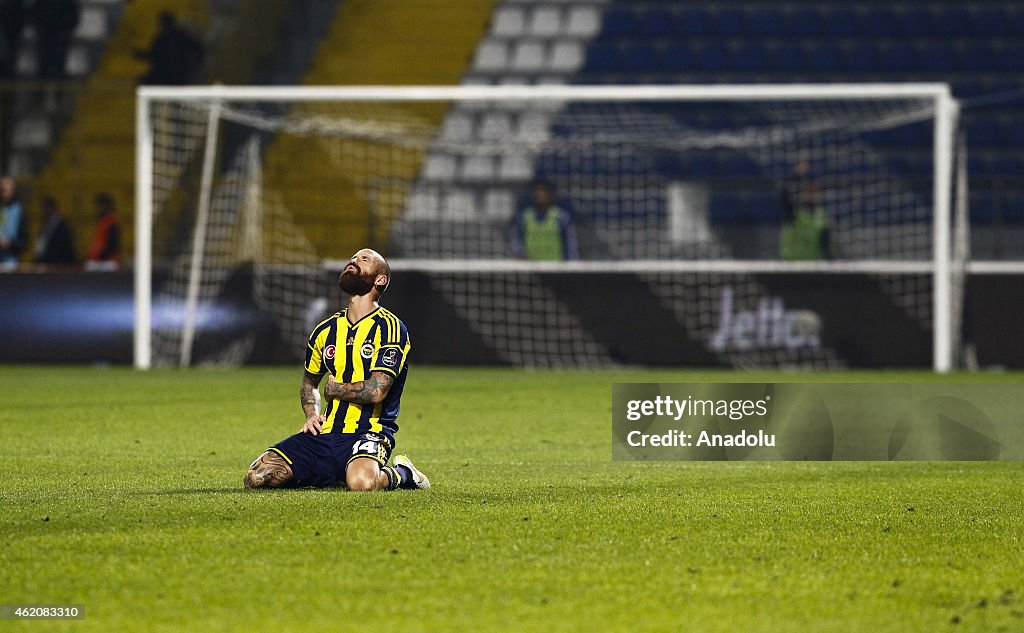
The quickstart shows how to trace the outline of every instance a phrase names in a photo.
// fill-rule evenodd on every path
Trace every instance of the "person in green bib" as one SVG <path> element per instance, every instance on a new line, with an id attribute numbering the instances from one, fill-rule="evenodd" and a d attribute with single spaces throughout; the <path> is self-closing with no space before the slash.
<path id="1" fill-rule="evenodd" d="M 513 229 L 513 238 L 512 249 L 514 254 L 521 259 L 532 261 L 564 261 L 578 259 L 578 249 L 571 216 L 568 211 L 554 204 L 554 187 L 550 182 L 539 180 L 534 183 L 532 189 L 532 204 L 523 209 L 516 219 Z"/>
<path id="2" fill-rule="evenodd" d="M 791 175 L 786 179 L 783 195 L 783 223 L 780 238 L 780 255 L 784 260 L 799 261 L 831 259 L 832 255 L 831 250 L 829 225 L 827 215 L 821 204 L 817 183 L 811 178 L 809 162 L 801 159 L 794 166 Z"/>

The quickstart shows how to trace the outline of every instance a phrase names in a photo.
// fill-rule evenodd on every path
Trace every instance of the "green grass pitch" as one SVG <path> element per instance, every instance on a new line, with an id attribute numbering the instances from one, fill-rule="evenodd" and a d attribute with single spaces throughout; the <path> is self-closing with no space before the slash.
<path id="1" fill-rule="evenodd" d="M 1024 631 L 1024 463 L 619 463 L 610 460 L 610 385 L 614 382 L 725 380 L 924 380 L 929 374 L 846 374 L 818 376 L 658 371 L 535 371 L 412 367 L 397 442 L 432 479 L 433 490 L 359 494 L 339 490 L 246 491 L 241 480 L 248 463 L 268 445 L 297 430 L 303 421 L 297 401 L 300 372 L 294 369 L 160 371 L 0 366 L 0 500 L 0 603 L 85 603 L 84 622 L 3 622 L 0 628 L 13 631 L 866 631 Z M 1020 383 L 1020 374 L 997 378 Z"/>

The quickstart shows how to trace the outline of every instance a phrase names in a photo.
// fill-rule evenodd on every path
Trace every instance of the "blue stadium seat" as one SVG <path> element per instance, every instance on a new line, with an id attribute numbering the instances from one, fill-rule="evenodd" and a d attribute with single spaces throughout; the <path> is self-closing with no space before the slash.
<path id="1" fill-rule="evenodd" d="M 732 56 L 732 67 L 739 70 L 754 71 L 758 71 L 763 70 L 769 67 L 770 60 L 767 48 L 762 42 L 747 42 L 738 45 L 734 48 Z"/>
<path id="2" fill-rule="evenodd" d="M 621 54 L 620 68 L 630 71 L 637 71 L 652 70 L 658 66 L 658 56 L 653 46 L 646 42 L 640 41 L 636 41 L 623 47 Z"/>
<path id="3" fill-rule="evenodd" d="M 838 44 L 832 41 L 823 41 L 823 42 L 812 44 L 806 49 L 804 56 L 809 68 L 816 71 L 829 72 L 841 68 L 842 60 L 841 48 Z"/>
<path id="4" fill-rule="evenodd" d="M 711 196 L 709 204 L 709 218 L 713 223 L 732 222 L 738 220 L 741 213 L 742 201 L 738 195 L 728 191 L 719 190 L 715 190 Z"/>
<path id="5" fill-rule="evenodd" d="M 771 52 L 771 56 L 772 66 L 777 70 L 791 71 L 803 69 L 805 65 L 804 57 L 800 45 L 790 42 L 782 42 L 775 47 Z"/>
<path id="6" fill-rule="evenodd" d="M 941 7 L 936 6 L 931 8 L 931 31 L 933 35 L 952 36 L 970 35 L 970 15 L 966 8 L 945 6 Z"/>
<path id="7" fill-rule="evenodd" d="M 1013 116 L 1003 121 L 1001 125 L 1002 131 L 1002 138 L 1006 146 L 1017 148 L 1024 147 L 1024 120 L 1017 116 Z"/>
<path id="8" fill-rule="evenodd" d="M 633 12 L 627 9 L 617 8 L 610 8 L 604 15 L 602 26 L 602 34 L 612 36 L 625 36 L 634 34 L 637 29 L 636 20 Z"/>
<path id="9" fill-rule="evenodd" d="M 784 30 L 783 34 L 793 36 L 803 36 L 801 37 L 821 35 L 822 30 L 821 23 L 821 18 L 818 12 L 812 9 L 804 8 L 799 8 L 789 12 L 784 15 Z"/>
<path id="10" fill-rule="evenodd" d="M 779 223 L 782 218 L 780 195 L 776 192 L 764 190 L 762 191 L 749 191 L 742 194 L 740 198 L 740 208 L 737 219 L 741 221 L 754 222 L 766 222 Z"/>
<path id="11" fill-rule="evenodd" d="M 713 32 L 720 35 L 735 36 L 742 35 L 745 31 L 745 15 L 742 10 L 734 8 L 723 8 L 716 10 L 713 14 Z"/>
<path id="12" fill-rule="evenodd" d="M 618 48 L 614 43 L 599 40 L 588 46 L 585 68 L 592 71 L 598 71 L 605 72 L 619 69 L 620 56 Z"/>
<path id="13" fill-rule="evenodd" d="M 672 21 L 672 28 L 675 33 L 681 35 L 703 35 L 707 33 L 709 28 L 709 20 L 708 11 L 704 9 L 692 8 L 688 8 L 674 14 Z"/>
<path id="14" fill-rule="evenodd" d="M 988 117 L 975 116 L 966 118 L 966 123 L 968 142 L 972 147 L 981 146 L 981 147 L 999 145 L 1001 132 L 999 122 L 995 119 Z"/>
<path id="15" fill-rule="evenodd" d="M 694 59 L 695 55 L 692 48 L 689 44 L 677 41 L 673 41 L 660 49 L 659 60 L 659 68 L 670 71 L 685 71 L 693 68 L 695 64 Z"/>
<path id="16" fill-rule="evenodd" d="M 644 11 L 640 19 L 640 32 L 644 35 L 650 37 L 661 37 L 669 35 L 673 33 L 674 25 L 674 20 L 671 12 L 662 8 L 655 8 Z"/>
<path id="17" fill-rule="evenodd" d="M 746 32 L 751 35 L 777 37 L 783 30 L 783 17 L 781 11 L 776 8 L 755 8 L 747 11 L 744 20 L 746 27 Z"/>
<path id="18" fill-rule="evenodd" d="M 680 163 L 681 170 L 680 174 L 683 178 L 696 179 L 704 179 L 709 178 L 714 174 L 715 166 L 713 162 L 708 155 L 703 154 L 690 154 L 681 158 Z"/>
<path id="19" fill-rule="evenodd" d="M 878 52 L 877 44 L 864 42 L 855 42 L 842 49 L 842 67 L 847 70 L 854 71 L 870 71 L 875 70 L 879 67 Z"/>
<path id="20" fill-rule="evenodd" d="M 895 14 L 896 21 L 898 25 L 899 33 L 904 36 L 915 37 L 919 37 L 927 35 L 931 32 L 931 25 L 932 17 L 930 12 L 926 8 L 914 6 L 906 9 Z"/>
<path id="21" fill-rule="evenodd" d="M 835 7 L 837 8 L 819 9 L 821 16 L 821 28 L 824 33 L 835 36 L 850 36 L 856 34 L 860 31 L 860 26 L 857 13 L 853 9 L 846 7 Z"/>
<path id="22" fill-rule="evenodd" d="M 1009 222 L 1019 222 L 1024 219 L 1024 193 L 1015 191 L 1004 193 L 997 201 L 1002 219 Z"/>
<path id="23" fill-rule="evenodd" d="M 917 50 L 913 44 L 904 40 L 899 40 L 881 48 L 878 52 L 877 67 L 882 70 L 897 72 L 907 72 L 920 68 L 920 63 Z"/>
<path id="24" fill-rule="evenodd" d="M 859 23 L 863 34 L 879 37 L 890 37 L 897 36 L 902 34 L 897 13 L 892 7 L 871 7 L 861 10 L 859 17 Z"/>
<path id="25" fill-rule="evenodd" d="M 1011 33 L 1014 25 L 1013 16 L 1001 6 L 981 6 L 972 7 L 969 13 L 970 28 L 972 33 L 979 36 L 994 36 L 1005 35 Z"/>
<path id="26" fill-rule="evenodd" d="M 718 168 L 721 175 L 725 177 L 736 178 L 752 178 L 760 175 L 760 166 L 752 159 L 744 154 L 730 153 L 721 156 L 718 161 Z"/>
<path id="27" fill-rule="evenodd" d="M 995 203 L 993 194 L 989 191 L 972 191 L 969 200 L 969 209 L 971 221 L 976 223 L 989 224 L 993 221 Z"/>
<path id="28" fill-rule="evenodd" d="M 1012 177 L 1018 179 L 1024 176 L 1024 165 L 1019 158 L 1003 156 L 994 159 L 989 163 L 988 172 L 989 175 L 1000 177 Z"/>
<path id="29" fill-rule="evenodd" d="M 957 48 L 956 59 L 956 69 L 963 71 L 979 71 L 991 69 L 996 66 L 996 55 L 990 42 L 984 39 L 967 41 Z M 956 93 L 967 97 L 966 91 Z M 985 90 L 973 92 L 980 95 Z"/>
<path id="30" fill-rule="evenodd" d="M 956 56 L 956 52 L 951 42 L 941 39 L 937 39 L 925 43 L 919 46 L 918 51 L 922 70 L 943 73 L 949 73 L 955 70 L 957 61 Z"/>
<path id="31" fill-rule="evenodd" d="M 728 68 L 731 62 L 729 51 L 722 43 L 712 41 L 705 44 L 695 51 L 695 57 L 696 67 L 701 70 L 717 71 Z"/>
<path id="32" fill-rule="evenodd" d="M 994 51 L 996 68 L 1006 71 L 1024 71 L 1024 43 L 1018 40 L 1014 40 L 1006 43 Z"/>

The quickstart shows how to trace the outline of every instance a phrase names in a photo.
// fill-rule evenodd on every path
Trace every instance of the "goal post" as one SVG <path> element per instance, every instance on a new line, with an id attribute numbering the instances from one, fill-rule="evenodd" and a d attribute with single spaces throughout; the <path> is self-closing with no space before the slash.
<path id="1" fill-rule="evenodd" d="M 953 369 L 958 337 L 953 231 L 968 231 L 952 207 L 956 182 L 954 167 L 959 108 L 946 83 L 812 84 L 574 86 L 563 85 L 319 87 L 273 86 L 141 87 L 137 90 L 134 362 L 141 370 L 157 364 L 190 364 L 202 302 L 221 288 L 234 265 L 254 266 L 254 301 L 274 313 L 277 330 L 296 336 L 321 297 L 281 271 L 310 271 L 333 267 L 346 253 L 326 252 L 315 243 L 315 233 L 332 224 L 330 205 L 358 198 L 368 244 L 398 244 L 392 268 L 432 274 L 454 309 L 468 320 L 495 320 L 483 334 L 506 361 L 530 365 L 559 364 L 555 354 L 581 365 L 614 363 L 615 354 L 600 354 L 601 342 L 565 332 L 584 329 L 578 307 L 558 305 L 566 314 L 547 317 L 558 341 L 530 341 L 524 350 L 500 320 L 510 301 L 540 312 L 557 294 L 536 280 L 545 275 L 633 272 L 674 318 L 706 343 L 710 320 L 726 301 L 767 302 L 758 274 L 873 274 L 892 302 L 921 320 L 931 339 L 931 366 L 939 373 Z M 738 208 L 764 206 L 791 167 L 802 161 L 820 164 L 815 187 L 829 215 L 832 255 L 817 261 L 784 261 L 734 252 L 772 233 L 766 222 L 755 218 L 756 229 L 715 226 L 715 204 L 725 209 L 726 224 Z M 551 263 L 512 259 L 502 234 L 520 193 L 537 177 L 556 180 L 593 245 L 578 261 Z M 302 188 L 301 173 L 267 178 L 273 161 L 288 163 L 282 136 L 295 147 L 313 147 L 332 163 L 308 174 L 309 181 L 359 171 L 339 202 L 289 195 L 285 187 Z M 913 150 L 894 157 L 871 145 L 871 137 L 891 145 L 890 131 L 931 123 L 930 192 L 888 174 L 890 160 L 917 161 Z M 739 349 L 719 355 L 733 366 L 844 366 L 827 351 L 814 357 Z M 309 200 L 325 206 L 315 223 L 302 215 Z M 163 296 L 154 298 L 157 271 L 165 270 Z M 703 157 L 719 164 L 720 171 L 707 175 Z M 261 247 L 252 248 L 253 234 L 261 235 Z"/>

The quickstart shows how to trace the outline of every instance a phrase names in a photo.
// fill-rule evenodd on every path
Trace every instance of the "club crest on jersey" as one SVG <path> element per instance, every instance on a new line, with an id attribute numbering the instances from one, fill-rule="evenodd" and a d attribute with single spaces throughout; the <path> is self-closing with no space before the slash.
<path id="1" fill-rule="evenodd" d="M 324 356 L 328 359 L 332 359 L 335 357 L 336 349 L 335 345 L 328 345 L 324 351 Z"/>
<path id="2" fill-rule="evenodd" d="M 389 367 L 394 367 L 397 361 L 398 351 L 396 348 L 390 348 L 386 350 L 381 359 L 382 365 Z"/>
<path id="3" fill-rule="evenodd" d="M 364 359 L 368 359 L 372 356 L 374 349 L 373 343 L 367 342 L 361 347 L 360 354 Z"/>

